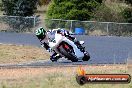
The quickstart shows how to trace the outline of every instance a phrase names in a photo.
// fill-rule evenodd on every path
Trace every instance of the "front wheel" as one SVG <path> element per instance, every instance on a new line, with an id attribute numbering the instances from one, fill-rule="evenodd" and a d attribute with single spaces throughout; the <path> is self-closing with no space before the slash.
<path id="1" fill-rule="evenodd" d="M 81 59 L 84 61 L 88 61 L 90 58 L 90 56 L 88 52 L 85 52 L 84 55 L 85 56 Z"/>

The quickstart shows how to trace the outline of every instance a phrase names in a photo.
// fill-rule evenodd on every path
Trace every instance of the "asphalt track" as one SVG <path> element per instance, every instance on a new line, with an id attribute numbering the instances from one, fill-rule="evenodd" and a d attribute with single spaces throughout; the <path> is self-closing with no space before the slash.
<path id="1" fill-rule="evenodd" d="M 60 59 L 59 61 L 55 62 L 54 63 L 49 60 L 43 60 L 34 62 L 30 62 L 18 64 L 13 65 L 11 64 L 0 64 L 0 67 L 25 67 L 29 66 L 33 67 L 42 66 L 65 66 L 63 65 L 67 66 L 72 65 L 72 66 L 76 65 L 80 65 L 97 64 L 123 64 L 127 62 L 128 60 L 132 59 L 132 37 L 126 37 L 108 36 L 94 36 L 80 35 L 76 35 L 76 37 L 78 40 L 82 40 L 85 41 L 84 47 L 85 46 L 87 51 L 90 53 L 91 59 L 89 61 L 83 62 L 82 61 L 76 62 L 72 63 L 74 62 L 69 61 L 64 58 Z M 38 40 L 34 34 L 15 33 L 8 33 L 0 32 L 0 43 L 10 44 L 25 45 L 29 45 L 36 46 L 40 47 L 40 44 Z"/>

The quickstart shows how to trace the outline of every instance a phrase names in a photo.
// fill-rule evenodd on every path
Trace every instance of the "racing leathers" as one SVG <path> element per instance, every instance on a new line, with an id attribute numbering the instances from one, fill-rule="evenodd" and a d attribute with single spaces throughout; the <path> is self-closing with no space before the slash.
<path id="1" fill-rule="evenodd" d="M 40 38 L 41 46 L 44 47 L 49 53 L 50 51 L 50 60 L 54 62 L 55 61 L 57 61 L 60 57 L 60 55 L 59 55 L 53 50 L 52 49 L 49 45 L 51 45 L 51 43 L 55 42 L 53 40 L 53 36 L 51 32 L 47 31 L 46 33 L 46 37 L 42 40 Z"/>

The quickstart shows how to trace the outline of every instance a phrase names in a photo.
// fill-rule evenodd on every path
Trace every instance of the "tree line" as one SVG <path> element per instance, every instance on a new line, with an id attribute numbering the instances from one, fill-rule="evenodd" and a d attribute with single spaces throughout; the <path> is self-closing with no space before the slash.
<path id="1" fill-rule="evenodd" d="M 75 20 L 79 20 L 83 21 L 88 20 L 107 21 L 127 22 L 132 23 L 132 0 L 125 0 L 125 2 L 127 4 L 131 6 L 129 7 L 124 9 L 122 12 L 118 13 L 114 13 L 111 9 L 107 8 L 103 2 L 105 0 L 2 0 L 2 11 L 4 11 L 4 15 L 21 16 L 25 17 L 26 16 L 33 16 L 36 10 L 37 10 L 37 6 L 40 6 L 48 4 L 47 17 L 47 18 L 52 19 L 58 19 Z M 110 16 L 113 16 L 111 19 Z M 124 1 L 124 0 L 120 0 L 120 1 Z"/>

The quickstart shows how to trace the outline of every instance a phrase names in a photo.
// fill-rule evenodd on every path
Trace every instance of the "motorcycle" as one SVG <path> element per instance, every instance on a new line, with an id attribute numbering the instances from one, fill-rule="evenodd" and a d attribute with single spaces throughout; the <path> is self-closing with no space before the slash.
<path id="1" fill-rule="evenodd" d="M 73 62 L 77 62 L 79 60 L 88 61 L 90 58 L 90 56 L 88 52 L 86 50 L 85 52 L 85 47 L 83 47 L 84 41 L 79 41 L 79 44 L 74 44 L 76 43 L 72 41 L 66 37 L 61 34 L 58 34 L 56 30 L 52 33 L 54 33 L 54 38 L 52 38 L 52 43 L 50 39 L 49 41 L 49 45 L 51 49 L 62 57 L 68 58 L 67 59 L 72 61 Z"/>

